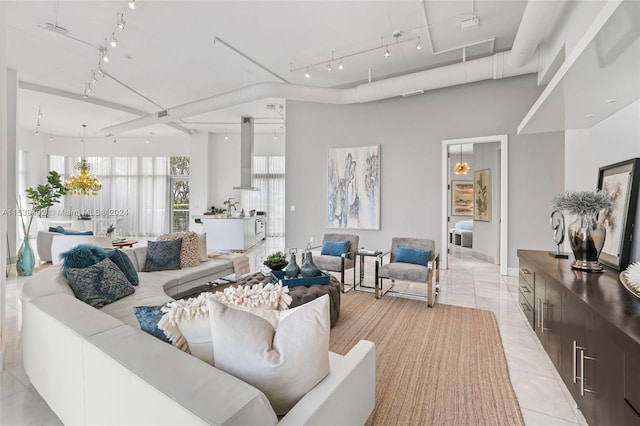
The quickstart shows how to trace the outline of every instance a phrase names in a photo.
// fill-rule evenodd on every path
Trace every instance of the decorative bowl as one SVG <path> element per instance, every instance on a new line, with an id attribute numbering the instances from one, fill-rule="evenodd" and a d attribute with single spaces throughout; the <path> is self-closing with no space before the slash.
<path id="1" fill-rule="evenodd" d="M 264 265 L 268 267 L 272 270 L 279 271 L 286 267 L 288 265 L 288 261 L 281 262 L 277 263 L 272 263 L 267 261 L 263 261 Z"/>

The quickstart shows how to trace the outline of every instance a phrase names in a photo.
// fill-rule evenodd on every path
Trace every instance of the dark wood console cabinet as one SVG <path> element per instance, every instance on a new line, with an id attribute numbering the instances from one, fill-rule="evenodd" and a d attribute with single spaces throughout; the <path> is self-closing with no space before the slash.
<path id="1" fill-rule="evenodd" d="M 590 425 L 611 425 L 640 426 L 640 300 L 627 292 L 619 281 L 617 271 L 607 269 L 602 273 L 588 273 L 572 270 L 570 266 L 571 260 L 553 258 L 543 251 L 518 250 L 519 264 L 519 300 L 521 308 L 573 397 Z"/>

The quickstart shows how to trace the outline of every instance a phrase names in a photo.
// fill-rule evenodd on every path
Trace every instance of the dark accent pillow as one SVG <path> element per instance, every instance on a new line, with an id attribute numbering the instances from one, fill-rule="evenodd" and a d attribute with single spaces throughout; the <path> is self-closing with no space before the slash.
<path id="1" fill-rule="evenodd" d="M 76 235 L 80 236 L 84 235 L 89 236 L 95 235 L 93 233 L 93 231 L 82 231 L 67 230 L 63 230 L 63 234 L 66 235 Z"/>
<path id="2" fill-rule="evenodd" d="M 330 241 L 324 240 L 322 243 L 321 255 L 340 256 L 345 253 L 349 250 L 350 240 L 340 241 Z"/>
<path id="3" fill-rule="evenodd" d="M 135 288 L 131 285 L 122 271 L 109 259 L 106 258 L 96 264 L 83 268 L 68 268 L 67 273 L 69 283 L 76 297 L 82 301 L 97 309 L 131 294 L 135 292 Z"/>
<path id="4" fill-rule="evenodd" d="M 49 232 L 61 233 L 64 234 L 65 232 L 64 228 L 60 226 L 56 226 L 58 227 L 49 227 Z"/>
<path id="5" fill-rule="evenodd" d="M 426 266 L 431 257 L 431 250 L 427 249 L 420 249 L 402 246 L 398 245 L 396 252 L 395 262 L 403 263 L 407 263 L 419 265 Z"/>
<path id="6" fill-rule="evenodd" d="M 108 257 L 107 252 L 102 248 L 89 244 L 81 244 L 59 255 L 62 261 L 62 273 L 66 276 L 69 268 L 84 268 L 95 264 Z"/>
<path id="7" fill-rule="evenodd" d="M 139 323 L 142 330 L 167 343 L 171 344 L 171 340 L 166 336 L 163 330 L 158 327 L 158 323 L 164 314 L 161 309 L 164 305 L 158 306 L 134 306 L 134 313 Z"/>
<path id="8" fill-rule="evenodd" d="M 182 244 L 182 239 L 175 239 L 177 240 L 155 241 L 149 241 L 147 247 L 147 255 L 144 267 L 142 272 L 149 272 L 156 271 L 181 269 L 180 262 L 180 256 Z"/>
<path id="9" fill-rule="evenodd" d="M 108 250 L 108 258 L 113 261 L 124 274 L 129 282 L 133 285 L 139 285 L 139 277 L 135 268 L 129 257 L 125 253 L 120 250 Z"/>

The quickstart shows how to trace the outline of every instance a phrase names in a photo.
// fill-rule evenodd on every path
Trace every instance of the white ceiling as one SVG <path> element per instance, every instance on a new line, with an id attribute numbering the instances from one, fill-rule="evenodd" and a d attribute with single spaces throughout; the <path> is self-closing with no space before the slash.
<path id="1" fill-rule="evenodd" d="M 418 1 L 164 1 L 137 0 L 137 9 L 129 10 L 126 0 L 114 1 L 16 1 L 6 3 L 9 66 L 17 70 L 21 82 L 71 93 L 76 99 L 23 89 L 19 93 L 19 119 L 21 127 L 34 130 L 39 106 L 42 112 L 40 132 L 56 135 L 79 135 L 82 122 L 88 124 L 87 135 L 99 133 L 99 129 L 136 118 L 134 114 L 109 107 L 94 105 L 79 98 L 98 63 L 97 46 L 104 44 L 115 28 L 116 14 L 124 10 L 127 25 L 124 31 L 114 31 L 120 46 L 110 49 L 110 61 L 102 67 L 109 74 L 135 91 L 130 90 L 109 77 L 99 77 L 90 98 L 100 100 L 151 113 L 255 83 L 281 80 L 223 44 L 212 42 L 217 37 L 288 82 L 323 87 L 350 87 L 367 80 L 369 71 L 377 79 L 461 61 L 462 51 L 439 52 L 494 37 L 496 51 L 510 49 L 524 10 L 525 0 L 500 0 Z M 284 99 L 268 99 L 184 119 L 183 127 L 202 131 L 238 133 L 241 115 L 258 116 L 256 131 L 264 133 L 283 132 L 280 115 L 266 108 L 266 104 L 285 103 Z M 380 36 L 385 44 L 390 43 L 390 58 L 385 58 L 381 49 L 343 59 L 344 70 L 339 71 L 335 59 L 333 72 L 327 72 L 326 65 L 332 54 L 336 58 L 380 46 Z M 162 124 L 133 131 L 127 135 L 182 134 L 178 130 Z M 471 17 L 472 12 L 481 20 L 478 29 L 460 32 L 460 22 Z M 490 54 L 491 42 L 467 49 L 467 57 Z M 68 35 L 90 45 L 42 28 L 45 23 L 55 24 L 68 30 Z M 401 31 L 398 41 L 420 37 L 424 49 L 417 51 L 416 40 L 395 44 L 394 31 Z M 304 78 L 304 69 L 291 73 L 290 68 L 303 68 L 318 61 L 324 63 L 309 69 L 312 78 Z M 427 31 L 423 6 L 430 26 Z M 436 54 L 431 52 L 430 37 Z"/>

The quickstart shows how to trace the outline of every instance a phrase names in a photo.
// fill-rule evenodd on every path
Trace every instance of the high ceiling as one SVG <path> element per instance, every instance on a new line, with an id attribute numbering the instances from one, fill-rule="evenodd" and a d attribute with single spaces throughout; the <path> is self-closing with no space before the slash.
<path id="1" fill-rule="evenodd" d="M 479 43 L 466 49 L 467 58 L 485 55 L 511 47 L 526 4 L 526 0 L 392 1 L 164 1 L 138 0 L 135 10 L 129 9 L 127 1 L 12 1 L 7 3 L 8 64 L 16 70 L 23 88 L 19 93 L 19 118 L 21 128 L 35 130 L 38 108 L 42 111 L 40 133 L 57 135 L 79 135 L 82 122 L 88 125 L 88 134 L 97 134 L 101 128 L 138 118 L 135 111 L 151 114 L 168 108 L 256 83 L 280 81 L 322 87 L 350 87 L 368 80 L 370 73 L 373 80 L 462 61 L 462 50 L 452 48 Z M 187 118 L 180 124 L 183 128 L 222 133 L 238 133 L 241 115 L 256 116 L 256 131 L 265 133 L 282 132 L 280 116 L 269 104 L 285 104 L 285 99 L 268 99 Z M 101 65 L 107 77 L 98 76 L 88 100 L 81 99 L 83 92 L 99 62 L 98 46 L 109 46 L 110 61 Z M 131 131 L 127 135 L 182 134 L 180 130 L 164 125 L 157 125 Z M 461 32 L 460 23 L 474 16 L 479 19 L 478 28 Z M 126 26 L 123 31 L 116 27 L 117 14 L 124 11 Z M 66 29 L 66 36 L 45 28 L 48 24 Z M 337 69 L 340 58 L 369 49 L 373 50 L 342 59 L 344 70 Z M 113 33 L 120 43 L 112 49 L 107 40 Z M 390 56 L 386 58 L 380 44 L 389 45 Z M 332 72 L 326 70 L 333 53 Z M 417 51 L 418 37 L 423 48 Z M 304 76 L 308 66 L 310 78 Z M 108 106 L 92 104 L 94 100 Z"/>

